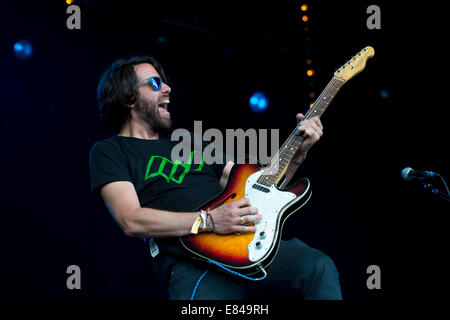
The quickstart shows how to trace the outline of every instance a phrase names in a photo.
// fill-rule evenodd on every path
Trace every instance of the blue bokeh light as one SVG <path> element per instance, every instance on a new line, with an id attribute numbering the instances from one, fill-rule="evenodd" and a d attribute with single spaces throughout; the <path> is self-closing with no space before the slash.
<path id="1" fill-rule="evenodd" d="M 257 113 L 262 112 L 266 110 L 269 104 L 268 98 L 264 92 L 260 91 L 256 92 L 250 97 L 249 102 L 250 107 L 253 112 Z"/>
<path id="2" fill-rule="evenodd" d="M 383 90 L 380 90 L 380 98 L 382 99 L 386 99 L 390 97 L 390 96 L 389 92 L 385 89 L 381 89 Z"/>
<path id="3" fill-rule="evenodd" d="M 14 51 L 17 58 L 21 60 L 24 60 L 29 59 L 33 52 L 33 48 L 31 42 L 27 40 L 20 40 L 14 44 Z"/>

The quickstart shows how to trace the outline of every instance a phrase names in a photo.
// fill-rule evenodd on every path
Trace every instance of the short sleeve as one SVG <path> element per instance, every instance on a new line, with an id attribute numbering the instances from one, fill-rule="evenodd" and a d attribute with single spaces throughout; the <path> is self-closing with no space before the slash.
<path id="1" fill-rule="evenodd" d="M 221 177 L 224 169 L 226 165 L 225 161 L 226 161 L 225 155 L 223 158 L 223 162 L 221 163 L 213 163 L 212 166 L 214 172 L 218 179 L 220 180 Z"/>
<path id="2" fill-rule="evenodd" d="M 121 151 L 119 146 L 112 141 L 105 140 L 96 143 L 91 149 L 89 158 L 90 162 L 91 191 L 96 195 L 100 197 L 100 187 L 108 183 L 118 181 L 132 181 L 125 156 Z"/>
<path id="3" fill-rule="evenodd" d="M 232 161 L 232 159 L 228 159 L 228 156 L 224 153 L 220 151 L 217 151 L 217 149 L 214 149 L 211 154 L 215 159 L 217 154 L 217 158 L 221 160 L 221 161 L 212 163 L 212 167 L 213 171 L 219 180 L 222 177 L 223 171 L 228 161 Z M 203 150 L 207 146 L 205 142 L 203 144 Z"/>

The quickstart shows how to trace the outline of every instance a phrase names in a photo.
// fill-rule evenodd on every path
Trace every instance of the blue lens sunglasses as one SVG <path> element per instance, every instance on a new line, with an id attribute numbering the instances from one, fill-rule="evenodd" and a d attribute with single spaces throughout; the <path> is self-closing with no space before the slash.
<path id="1" fill-rule="evenodd" d="M 146 83 L 149 83 L 153 89 L 155 91 L 159 91 L 162 89 L 162 85 L 163 81 L 161 77 L 156 76 L 143 80 L 142 83 L 139 85 L 142 85 Z"/>

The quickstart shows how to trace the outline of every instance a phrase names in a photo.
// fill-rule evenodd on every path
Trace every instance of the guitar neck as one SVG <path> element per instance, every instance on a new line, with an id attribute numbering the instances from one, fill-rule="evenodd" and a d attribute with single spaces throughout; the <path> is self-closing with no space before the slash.
<path id="1" fill-rule="evenodd" d="M 373 47 L 367 46 L 348 61 L 335 72 L 333 77 L 326 87 L 306 114 L 304 119 L 309 119 L 315 116 L 320 117 L 325 111 L 330 103 L 344 83 L 353 77 L 364 69 L 367 60 L 374 56 L 375 53 Z M 297 130 L 301 123 L 298 123 L 296 128 L 291 134 L 272 160 L 268 167 L 266 167 L 257 182 L 269 187 L 279 182 L 284 175 L 288 165 L 299 149 L 303 142 L 303 138 L 297 135 Z"/>
<path id="2" fill-rule="evenodd" d="M 302 144 L 304 139 L 296 134 L 297 130 L 300 125 L 299 121 L 295 129 L 287 139 L 278 152 L 272 160 L 268 167 L 265 168 L 263 173 L 258 180 L 258 183 L 268 186 L 278 183 L 285 173 L 288 165 Z M 334 76 L 306 114 L 304 120 L 309 119 L 315 116 L 321 117 L 339 90 L 345 82 L 345 81 Z"/>
<path id="3" fill-rule="evenodd" d="M 320 117 L 324 113 L 328 106 L 339 90 L 345 82 L 345 81 L 336 77 L 333 77 L 321 94 L 314 103 L 310 110 L 306 113 L 305 118 L 306 119 L 316 116 Z"/>

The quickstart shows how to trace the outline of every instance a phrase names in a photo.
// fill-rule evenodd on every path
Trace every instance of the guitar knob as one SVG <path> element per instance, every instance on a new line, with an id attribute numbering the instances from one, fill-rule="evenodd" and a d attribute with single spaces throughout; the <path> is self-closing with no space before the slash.
<path id="1" fill-rule="evenodd" d="M 261 239 L 263 239 L 267 236 L 266 235 L 264 231 L 261 231 L 260 234 L 259 233 Z"/>
<path id="2" fill-rule="evenodd" d="M 261 246 L 261 242 L 259 241 L 255 243 L 256 248 L 260 248 Z"/>

